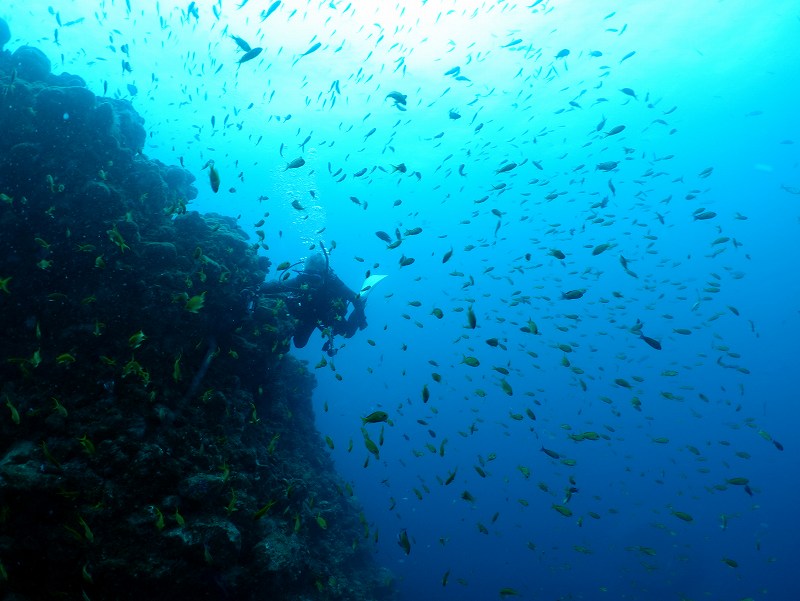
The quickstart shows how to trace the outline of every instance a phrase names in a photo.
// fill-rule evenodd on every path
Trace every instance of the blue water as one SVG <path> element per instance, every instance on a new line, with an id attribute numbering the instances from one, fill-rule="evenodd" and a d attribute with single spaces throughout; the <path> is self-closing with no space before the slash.
<path id="1" fill-rule="evenodd" d="M 795 437 L 799 401 L 793 376 L 797 358 L 800 243 L 800 123 L 796 115 L 800 12 L 798 2 L 528 2 L 284 2 L 262 22 L 268 1 L 199 3 L 195 17 L 186 2 L 54 2 L 49 7 L 14 0 L 2 6 L 13 36 L 7 47 L 37 45 L 54 61 L 53 70 L 80 74 L 95 93 L 129 98 L 147 121 L 147 155 L 196 173 L 200 195 L 189 208 L 237 215 L 253 237 L 260 218 L 273 264 L 300 259 L 323 241 L 338 275 L 356 289 L 368 271 L 389 275 L 368 297 L 368 329 L 347 342 L 328 367 L 318 368 L 314 402 L 320 433 L 334 440 L 333 458 L 364 508 L 378 561 L 395 571 L 402 599 L 495 599 L 506 586 L 527 599 L 800 599 L 793 571 L 798 554 L 796 506 L 799 457 Z M 380 408 L 390 414 L 378 461 L 364 448 L 360 417 Z M 415 229 L 392 251 L 373 232 Z M 264 51 L 244 64 L 231 33 Z M 316 336 L 297 355 L 317 365 L 323 340 Z M 214 195 L 202 166 L 213 158 L 223 183 Z M 396 542 L 403 528 L 412 541 L 409 555 Z M 571 467 L 541 452 L 543 446 L 576 463 Z M 394 90 L 408 96 L 405 108 L 385 97 Z M 637 319 L 643 334 L 661 343 L 658 351 L 637 335 Z M 586 289 L 581 299 L 563 300 L 563 292 Z M 301 169 L 283 169 L 298 156 L 307 162 Z M 597 432 L 598 440 L 572 440 L 583 432 Z M 473 308 L 478 327 L 468 327 L 467 308 Z M 609 160 L 620 163 L 608 172 L 596 167 Z M 520 331 L 532 319 L 540 334 Z M 479 359 L 477 368 L 462 363 L 464 355 Z M 747 477 L 747 488 L 725 481 Z M 381 425 L 367 426 L 377 442 Z M 401 268 L 401 255 L 416 261 Z M 497 174 L 507 161 L 518 166 Z"/>

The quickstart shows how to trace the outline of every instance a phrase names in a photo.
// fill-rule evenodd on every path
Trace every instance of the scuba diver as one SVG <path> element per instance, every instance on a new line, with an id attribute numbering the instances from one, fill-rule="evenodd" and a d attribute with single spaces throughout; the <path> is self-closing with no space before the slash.
<path id="1" fill-rule="evenodd" d="M 333 339 L 336 334 L 350 339 L 357 331 L 366 329 L 365 299 L 351 290 L 330 268 L 327 251 L 314 254 L 305 259 L 302 271 L 285 280 L 265 282 L 258 288 L 257 295 L 276 296 L 283 298 L 291 315 L 297 322 L 293 337 L 296 348 L 304 347 L 315 328 L 319 328 L 327 338 L 323 348 L 329 356 L 335 355 L 337 351 L 333 345 Z M 352 310 L 348 317 L 348 308 L 352 303 Z M 255 301 L 250 299 L 251 307 Z"/>

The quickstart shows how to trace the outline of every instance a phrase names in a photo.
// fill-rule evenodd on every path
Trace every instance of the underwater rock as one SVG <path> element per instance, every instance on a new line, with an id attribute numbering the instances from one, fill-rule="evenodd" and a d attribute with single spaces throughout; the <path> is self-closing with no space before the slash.
<path id="1" fill-rule="evenodd" d="M 18 77 L 30 82 L 45 81 L 50 73 L 51 69 L 51 65 L 50 61 L 44 53 L 37 48 L 29 46 L 21 46 L 12 55 L 11 59 L 17 73 Z"/>
<path id="2" fill-rule="evenodd" d="M 145 146 L 146 134 L 144 127 L 144 120 L 134 109 L 131 103 L 126 100 L 106 98 L 104 100 L 112 105 L 116 119 L 114 135 L 118 138 L 121 147 L 129 149 L 137 153 Z"/>
<path id="3" fill-rule="evenodd" d="M 242 548 L 242 535 L 238 528 L 228 520 L 219 519 L 215 519 L 207 523 L 202 523 L 198 525 L 202 528 L 203 535 L 206 543 L 209 547 L 214 549 L 214 559 L 223 564 L 234 564 Z"/>
<path id="4" fill-rule="evenodd" d="M 185 479 L 178 484 L 178 494 L 185 500 L 190 502 L 201 503 L 210 498 L 213 498 L 222 493 L 225 483 L 224 477 L 218 475 L 204 474 L 195 474 Z"/>
<path id="5" fill-rule="evenodd" d="M 299 576 L 302 570 L 302 562 L 303 548 L 302 543 L 296 536 L 288 535 L 278 531 L 274 531 L 254 546 L 253 551 L 256 558 L 256 564 L 267 572 L 279 573 L 283 572 L 285 577 L 295 578 Z"/>
<path id="6" fill-rule="evenodd" d="M 77 598 L 161 601 L 192 598 L 256 601 L 265 597 L 287 600 L 370 601 L 394 597 L 389 576 L 377 567 L 363 538 L 357 503 L 346 495 L 315 424 L 310 396 L 316 381 L 308 366 L 286 354 L 295 323 L 276 299 L 263 299 L 251 313 L 242 292 L 262 283 L 271 263 L 232 216 L 186 210 L 198 193 L 193 174 L 178 166 L 167 165 L 144 156 L 145 123 L 128 101 L 95 97 L 78 76 L 49 75 L 49 60 L 30 47 L 16 52 L 28 75 L 15 81 L 0 107 L 0 190 L 9 199 L 0 204 L 0 237 L 4 244 L 2 311 L 5 326 L 0 347 L 0 508 L 3 599 Z M 8 81 L 13 62 L 0 57 L 0 77 Z M 42 578 L 42 558 L 47 557 L 47 578 Z M 328 521 L 323 529 L 319 524 L 320 511 Z"/>
<path id="7" fill-rule="evenodd" d="M 175 223 L 175 228 L 181 238 L 205 239 L 211 232 L 211 228 L 203 217 L 197 211 L 191 211 L 176 218 Z"/>
<path id="8" fill-rule="evenodd" d="M 174 268 L 178 262 L 178 256 L 176 248 L 174 244 L 166 242 L 146 242 L 141 245 L 140 251 L 142 258 L 150 263 L 153 269 L 165 269 Z"/>
<path id="9" fill-rule="evenodd" d="M 185 169 L 175 166 L 165 166 L 163 177 L 168 186 L 184 197 L 187 202 L 193 200 L 198 196 L 198 191 L 196 187 L 192 185 L 196 178 L 192 173 Z"/>
<path id="10" fill-rule="evenodd" d="M 76 87 L 87 88 L 86 83 L 84 79 L 77 75 L 64 72 L 56 75 L 51 74 L 47 81 L 51 85 L 64 88 L 71 87 Z"/>
<path id="11" fill-rule="evenodd" d="M 32 142 L 23 142 L 14 145 L 9 149 L 0 155 L 0 171 L 11 173 L 24 173 L 30 165 L 34 164 L 39 158 L 41 154 L 41 148 L 40 144 Z"/>
<path id="12" fill-rule="evenodd" d="M 42 90 L 37 96 L 36 109 L 41 126 L 45 128 L 52 128 L 68 123 L 78 126 L 84 125 L 90 117 L 94 109 L 95 97 L 93 93 L 84 87 L 49 87 Z"/>
<path id="13" fill-rule="evenodd" d="M 94 115 L 95 123 L 98 133 L 106 134 L 110 135 L 114 122 L 115 116 L 113 106 L 105 99 L 98 99 Z"/>
<path id="14" fill-rule="evenodd" d="M 95 180 L 91 180 L 86 183 L 75 202 L 71 205 L 77 210 L 86 213 L 92 212 L 95 218 L 109 219 L 110 220 L 124 213 L 126 209 L 124 202 L 120 195 L 111 189 L 107 183 Z"/>
<path id="15" fill-rule="evenodd" d="M 0 489 L 6 492 L 24 492 L 32 489 L 52 492 L 56 491 L 59 483 L 58 478 L 50 474 L 45 473 L 37 459 L 37 449 L 31 441 L 20 441 L 6 451 L 4 455 L 0 460 Z"/>
<path id="16" fill-rule="evenodd" d="M 117 230 L 128 244 L 132 243 L 137 245 L 141 240 L 140 229 L 138 224 L 131 220 L 124 220 L 116 223 L 115 226 Z"/>

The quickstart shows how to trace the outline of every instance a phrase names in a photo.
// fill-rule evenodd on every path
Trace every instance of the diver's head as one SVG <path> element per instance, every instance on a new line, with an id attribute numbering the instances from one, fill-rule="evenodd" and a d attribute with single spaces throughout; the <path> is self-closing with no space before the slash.
<path id="1" fill-rule="evenodd" d="M 306 258 L 304 264 L 304 273 L 324 275 L 328 266 L 324 255 L 320 253 L 316 253 Z"/>

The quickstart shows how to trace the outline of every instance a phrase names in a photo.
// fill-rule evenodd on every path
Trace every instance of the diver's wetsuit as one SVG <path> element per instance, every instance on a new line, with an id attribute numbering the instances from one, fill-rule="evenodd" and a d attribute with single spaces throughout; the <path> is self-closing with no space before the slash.
<path id="1" fill-rule="evenodd" d="M 350 338 L 360 329 L 367 326 L 363 300 L 345 284 L 332 270 L 328 269 L 326 274 L 322 274 L 304 271 L 285 281 L 264 282 L 258 291 L 263 294 L 286 294 L 289 313 L 298 321 L 293 337 L 296 348 L 301 348 L 305 346 L 314 329 L 330 327 L 332 334 Z M 349 318 L 345 318 L 349 303 L 353 303 L 353 310 Z"/>

